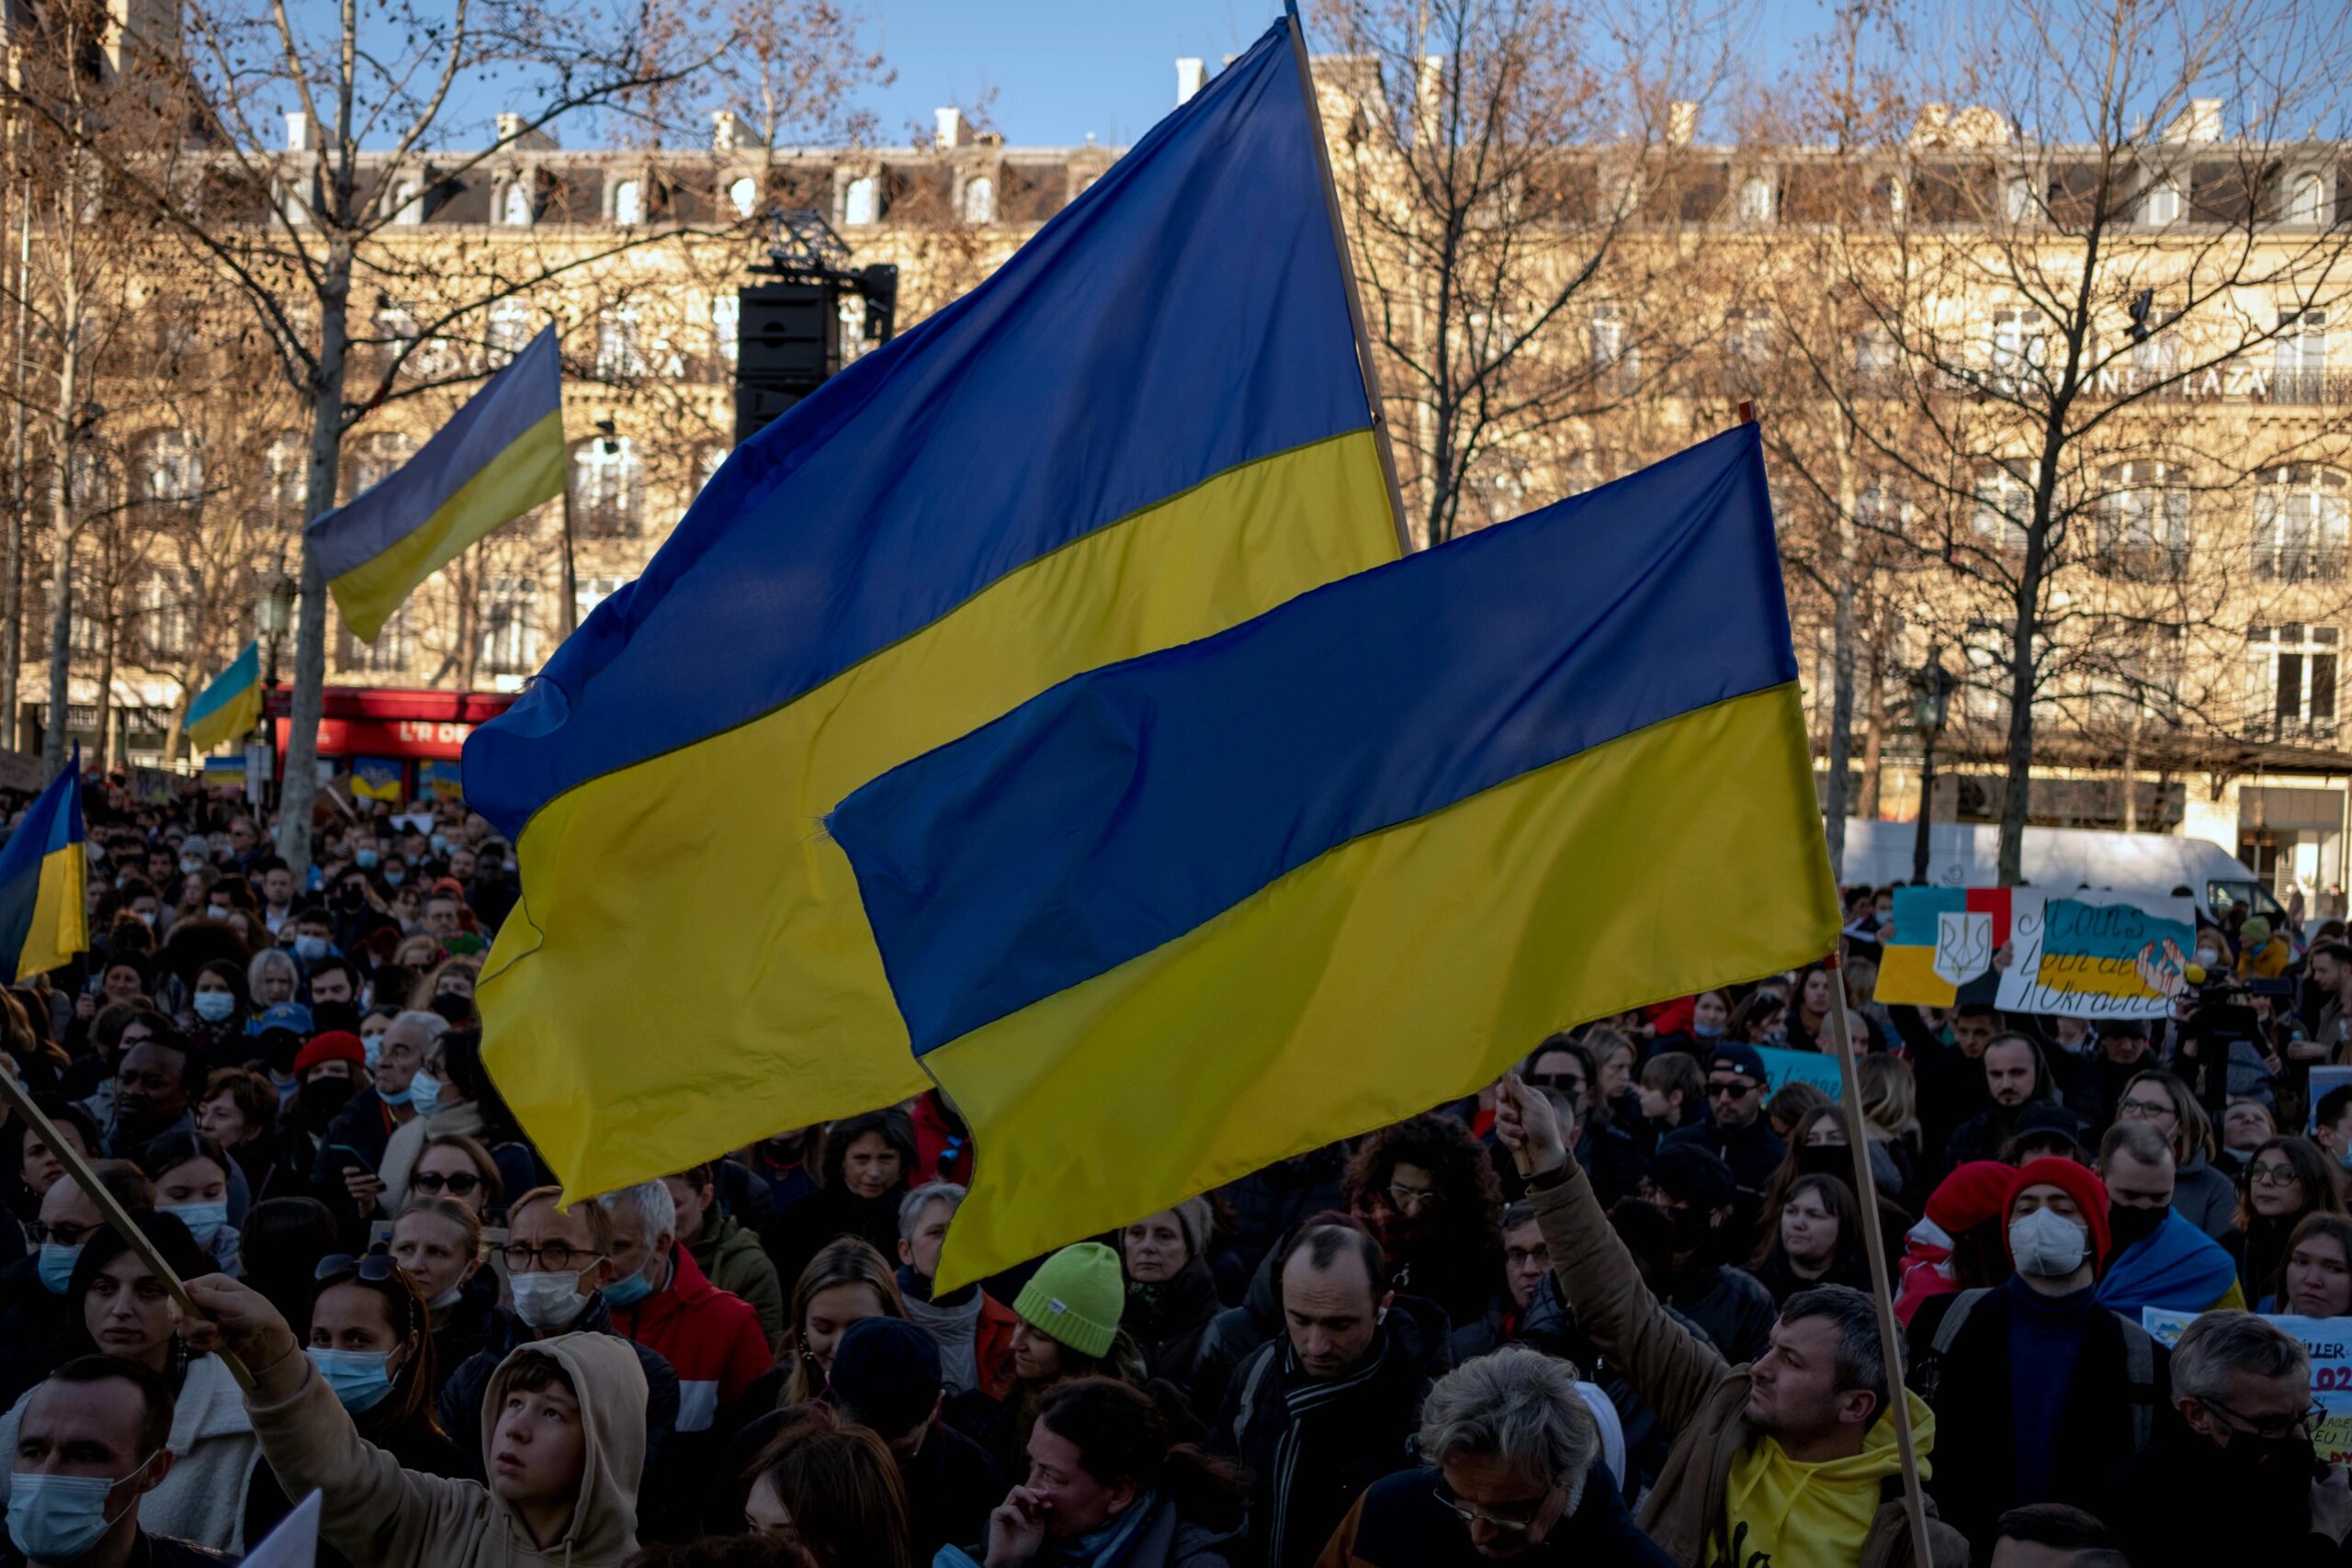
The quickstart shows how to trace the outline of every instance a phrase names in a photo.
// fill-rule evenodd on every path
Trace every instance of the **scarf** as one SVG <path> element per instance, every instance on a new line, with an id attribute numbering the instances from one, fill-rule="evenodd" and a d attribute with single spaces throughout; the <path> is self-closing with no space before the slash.
<path id="1" fill-rule="evenodd" d="M 1288 1524 L 1287 1506 L 1295 1483 L 1306 1418 L 1379 1378 L 1392 1348 L 1388 1334 L 1380 1332 L 1374 1352 L 1362 1367 L 1341 1378 L 1326 1382 L 1308 1379 L 1286 1334 L 1283 1343 L 1286 1425 L 1274 1450 L 1272 1496 L 1273 1510 L 1266 1562 L 1278 1565 L 1284 1562 L 1283 1545 Z"/>
<path id="2" fill-rule="evenodd" d="M 2222 1303 L 2236 1281 L 2236 1267 L 2227 1252 L 2177 1212 L 2168 1213 L 2162 1226 L 2113 1258 L 2096 1290 L 2098 1303 L 2137 1323 L 2145 1305 L 2199 1314 Z"/>
<path id="3" fill-rule="evenodd" d="M 930 1332 L 939 1344 L 943 1387 L 952 1396 L 978 1388 L 976 1336 L 981 1301 L 980 1292 L 974 1286 L 952 1294 L 962 1299 L 945 1305 L 930 1298 L 929 1280 L 914 1274 L 911 1269 L 902 1266 L 899 1271 L 907 1317 Z M 922 1288 L 920 1292 L 913 1286 L 919 1282 Z"/>

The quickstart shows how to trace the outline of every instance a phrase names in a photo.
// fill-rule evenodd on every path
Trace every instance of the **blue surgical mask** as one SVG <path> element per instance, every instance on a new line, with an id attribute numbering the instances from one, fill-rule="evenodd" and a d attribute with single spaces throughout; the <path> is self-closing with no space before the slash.
<path id="1" fill-rule="evenodd" d="M 393 1382 L 388 1368 L 388 1352 L 350 1351 L 311 1347 L 306 1352 L 343 1406 L 354 1414 L 363 1412 L 380 1403 L 392 1391 Z"/>
<path id="2" fill-rule="evenodd" d="M 396 864 L 383 869 L 383 879 L 388 886 L 397 888 L 406 881 L 406 873 L 401 866 Z"/>
<path id="3" fill-rule="evenodd" d="M 306 964 L 316 963 L 328 955 L 330 944 L 327 939 L 314 935 L 298 935 L 291 945 L 298 959 Z"/>
<path id="4" fill-rule="evenodd" d="M 209 1023 L 220 1023 L 227 1021 L 235 1010 L 235 998 L 227 991 L 198 992 L 192 1001 L 193 1011 L 200 1021 Z"/>
<path id="5" fill-rule="evenodd" d="M 651 1284 L 643 1267 L 638 1270 L 604 1287 L 602 1293 L 607 1304 L 619 1309 L 633 1305 L 651 1294 Z"/>
<path id="6" fill-rule="evenodd" d="M 176 1215 L 186 1226 L 199 1247 L 209 1247 L 215 1236 L 227 1223 L 228 1206 L 225 1201 L 176 1205 L 157 1204 L 158 1212 Z"/>
<path id="7" fill-rule="evenodd" d="M 371 848 L 363 848 L 356 852 L 355 858 L 356 864 L 364 869 L 372 869 L 378 866 L 379 860 L 379 852 Z"/>
<path id="8" fill-rule="evenodd" d="M 57 1562 L 75 1562 L 88 1553 L 120 1517 L 106 1514 L 110 1491 L 143 1472 L 155 1456 L 152 1455 L 119 1482 L 105 1478 L 35 1473 L 13 1474 L 7 1509 L 8 1532 L 16 1547 L 28 1560 Z"/>
<path id="9" fill-rule="evenodd" d="M 444 835 L 436 833 L 430 836 L 429 841 L 432 852 L 437 856 L 447 855 L 449 849 L 448 841 Z"/>
<path id="10" fill-rule="evenodd" d="M 1691 1030 L 1692 1037 L 1703 1040 L 1713 1040 L 1722 1038 L 1725 1032 L 1725 1028 L 1722 1025 L 1703 1026 L 1693 1023 Z"/>
<path id="11" fill-rule="evenodd" d="M 364 1063 L 367 1069 L 372 1074 L 379 1057 L 381 1033 L 363 1038 L 363 1048 Z"/>
<path id="12" fill-rule="evenodd" d="M 37 1269 L 41 1282 L 51 1294 L 62 1296 L 67 1292 L 72 1276 L 84 1249 L 84 1243 L 67 1244 L 46 1242 L 41 1245 Z"/>
<path id="13" fill-rule="evenodd" d="M 379 1089 L 378 1091 L 384 1103 L 396 1107 L 408 1107 L 413 1102 L 415 1088 L 413 1078 L 410 1085 L 396 1092 L 387 1093 Z"/>
<path id="14" fill-rule="evenodd" d="M 431 1117 L 437 1108 L 442 1085 L 440 1081 L 428 1072 L 419 1069 L 414 1076 L 410 1086 L 411 1103 L 419 1116 Z"/>

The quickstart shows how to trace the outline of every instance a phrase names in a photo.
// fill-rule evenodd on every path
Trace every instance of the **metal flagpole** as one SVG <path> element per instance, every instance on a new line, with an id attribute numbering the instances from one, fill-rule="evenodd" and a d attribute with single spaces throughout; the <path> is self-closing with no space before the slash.
<path id="1" fill-rule="evenodd" d="M 1345 296 L 1356 340 L 1361 373 L 1369 404 L 1371 422 L 1386 483 L 1401 555 L 1413 551 L 1373 347 L 1341 215 L 1296 0 L 1285 0 L 1285 15 L 1295 66 L 1305 101 L 1325 196 L 1330 231 L 1340 265 Z"/>
<path id="2" fill-rule="evenodd" d="M 64 1138 L 10 1070 L 0 1068 L 0 1096 L 30 1125 L 98 1210 L 104 1219 L 159 1279 L 184 1314 L 194 1318 L 208 1317 L 187 1294 L 186 1286 L 146 1234 L 142 1232 L 95 1173 L 74 1142 Z M 254 1385 L 248 1371 L 238 1358 L 224 1348 L 217 1352 L 242 1389 L 250 1393 Z"/>

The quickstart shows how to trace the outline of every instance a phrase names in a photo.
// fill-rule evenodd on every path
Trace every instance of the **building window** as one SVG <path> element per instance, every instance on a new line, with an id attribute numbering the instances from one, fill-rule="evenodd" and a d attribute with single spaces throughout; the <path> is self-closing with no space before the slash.
<path id="1" fill-rule="evenodd" d="M 1880 176 L 1874 185 L 1874 194 L 1880 213 L 1890 221 L 1899 222 L 1906 214 L 1907 189 L 1901 178 L 1894 175 Z"/>
<path id="2" fill-rule="evenodd" d="M 879 219 L 879 186 L 877 177 L 869 174 L 852 178 L 843 189 L 842 221 L 847 225 L 858 226 L 875 224 Z"/>
<path id="3" fill-rule="evenodd" d="M 713 296 L 710 307 L 711 324 L 714 342 L 718 355 L 730 368 L 738 365 L 740 355 L 740 331 L 741 301 L 738 293 L 728 291 Z"/>
<path id="4" fill-rule="evenodd" d="M 2168 176 L 2158 180 L 2145 194 L 2143 200 L 2143 222 L 2151 225 L 2166 225 L 2178 221 L 2182 212 L 2182 199 L 2179 186 Z"/>
<path id="5" fill-rule="evenodd" d="M 1854 348 L 1854 369 L 1858 379 L 1867 386 L 1883 384 L 1893 379 L 1898 362 L 1898 349 L 1892 333 L 1883 324 L 1873 322 L 1863 327 L 1856 335 Z"/>
<path id="6" fill-rule="evenodd" d="M 289 520 L 302 516 L 308 491 L 309 440 L 299 432 L 282 432 L 271 441 L 264 455 L 264 482 L 266 502 Z"/>
<path id="7" fill-rule="evenodd" d="M 140 583 L 137 596 L 140 637 L 148 661 L 174 661 L 186 658 L 193 643 L 193 626 L 189 609 L 187 585 L 175 573 L 160 570 L 149 573 Z"/>
<path id="8" fill-rule="evenodd" d="M 143 443 L 140 478 L 142 499 L 160 505 L 186 506 L 200 501 L 203 488 L 202 461 L 196 436 L 186 430 L 159 433 Z"/>
<path id="9" fill-rule="evenodd" d="M 962 192 L 962 215 L 966 222 L 977 225 L 993 224 L 997 219 L 996 184 L 991 177 L 978 175 L 967 180 Z"/>
<path id="10" fill-rule="evenodd" d="M 2034 383 L 2046 358 L 2043 324 L 2037 311 L 2027 308 L 2004 308 L 1992 312 L 1990 367 L 1995 383 L 2008 391 Z"/>
<path id="11" fill-rule="evenodd" d="M 644 220 L 643 184 L 639 179 L 628 178 L 617 182 L 613 188 L 611 219 L 618 225 L 635 225 Z"/>
<path id="12" fill-rule="evenodd" d="M 1631 340 L 1630 322 L 1623 308 L 1611 303 L 1594 306 L 1589 323 L 1589 343 L 1594 380 L 1599 390 L 1614 395 L 1630 394 L 1638 383 L 1638 351 Z"/>
<path id="13" fill-rule="evenodd" d="M 1737 309 L 1727 312 L 1724 337 L 1725 355 L 1735 363 L 1752 367 L 1762 364 L 1771 354 L 1771 322 L 1767 311 L 1754 309 Z"/>
<path id="14" fill-rule="evenodd" d="M 477 600 L 480 632 L 480 661 L 482 671 L 492 675 L 523 675 L 536 672 L 541 664 L 537 609 L 538 585 L 534 578 L 492 577 L 484 583 Z"/>
<path id="15" fill-rule="evenodd" d="M 421 224 L 424 215 L 423 180 L 418 174 L 413 172 L 401 175 L 392 185 L 386 197 L 386 209 L 395 225 L 411 226 Z"/>
<path id="16" fill-rule="evenodd" d="M 2153 460 L 2109 466 L 2101 471 L 2097 524 L 2097 556 L 2101 570 L 2119 576 L 2162 579 L 2175 574 L 2185 565 L 2189 543 L 2189 494 L 2177 468 Z"/>
<path id="17" fill-rule="evenodd" d="M 575 449 L 573 480 L 574 524 L 582 533 L 593 536 L 632 536 L 638 534 L 642 507 L 643 465 L 629 437 L 610 440 L 589 440 Z"/>
<path id="18" fill-rule="evenodd" d="M 2276 342 L 2272 399 L 2282 402 L 2319 402 L 2324 399 L 2328 354 L 2327 312 L 2322 309 L 2282 311 L 2280 331 Z"/>
<path id="19" fill-rule="evenodd" d="M 2177 313 L 2152 301 L 2144 321 L 2132 323 L 2136 335 L 2131 352 L 2131 364 L 2142 380 L 2169 378 L 2179 369 L 2180 345 L 2178 333 L 2171 329 Z"/>
<path id="20" fill-rule="evenodd" d="M 739 217 L 750 218 L 758 207 L 759 189 L 757 181 L 749 175 L 741 175 L 730 182 L 728 187 L 728 197 L 730 204 Z"/>
<path id="21" fill-rule="evenodd" d="M 606 309 L 598 318 L 595 376 L 602 380 L 620 380 L 645 375 L 649 371 L 640 339 L 639 309 L 632 303 L 624 302 Z"/>
<path id="22" fill-rule="evenodd" d="M 2292 176 L 2283 217 L 2288 223 L 2316 226 L 2326 223 L 2328 204 L 2325 180 L 2321 174 L 2306 171 Z"/>
<path id="23" fill-rule="evenodd" d="M 2342 471 L 2297 464 L 2269 471 L 2254 502 L 2254 571 L 2257 578 L 2284 581 L 2337 581 L 2345 576 L 2348 534 L 2352 534 L 2352 492 Z"/>
<path id="24" fill-rule="evenodd" d="M 504 186 L 501 196 L 500 209 L 500 222 L 512 227 L 529 227 L 536 221 L 537 211 L 531 175 L 518 175 Z"/>
<path id="25" fill-rule="evenodd" d="M 372 488 L 405 464 L 412 454 L 413 446 L 408 435 L 398 432 L 381 432 L 360 439 L 351 447 L 350 481 L 346 492 L 347 497 L 354 498 Z"/>
<path id="26" fill-rule="evenodd" d="M 1971 515 L 1972 529 L 1984 547 L 2007 551 L 2022 550 L 2026 545 L 2031 509 L 2030 492 L 2013 467 L 2003 463 L 1981 471 L 1974 485 L 1975 503 Z"/>
<path id="27" fill-rule="evenodd" d="M 575 587 L 575 624 L 584 624 L 596 607 L 617 592 L 629 580 L 618 577 L 592 577 L 577 581 Z"/>
<path id="28" fill-rule="evenodd" d="M 485 331 L 485 347 L 489 364 L 493 367 L 506 365 L 527 344 L 533 336 L 531 310 L 527 301 L 517 296 L 506 296 L 492 302 L 488 308 Z"/>
<path id="29" fill-rule="evenodd" d="M 396 674 L 408 671 L 414 660 L 416 637 L 409 605 L 403 604 L 386 620 L 373 643 L 359 640 L 346 625 L 339 625 L 336 653 L 338 669 L 350 672 Z"/>
<path id="30" fill-rule="evenodd" d="M 2010 224 L 2030 222 L 2038 216 L 2039 207 L 2032 180 L 2027 175 L 2020 174 L 2009 177 L 2004 185 L 2003 209 L 2005 218 Z"/>
<path id="31" fill-rule="evenodd" d="M 2331 740 L 2336 733 L 2339 633 L 2335 627 L 2292 624 L 2271 627 L 2255 627 L 2247 635 L 2251 705 L 2246 728 L 2251 738 L 2278 741 Z"/>
<path id="32" fill-rule="evenodd" d="M 1738 192 L 1736 212 L 1740 222 L 1750 224 L 1765 224 L 1773 220 L 1776 208 L 1776 194 L 1771 180 L 1761 175 L 1751 175 L 1743 179 Z"/>

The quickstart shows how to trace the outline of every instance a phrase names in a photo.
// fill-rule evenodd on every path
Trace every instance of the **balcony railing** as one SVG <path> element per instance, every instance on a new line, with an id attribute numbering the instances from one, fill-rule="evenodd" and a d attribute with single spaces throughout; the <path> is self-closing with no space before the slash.
<path id="1" fill-rule="evenodd" d="M 2109 543 L 2100 545 L 2094 553 L 2094 567 L 2103 575 L 2119 579 L 2156 581 L 2176 580 L 2186 572 L 2189 555 L 2188 547 L 2158 545 L 2151 543 Z"/>
<path id="2" fill-rule="evenodd" d="M 2240 732 L 2244 739 L 2274 743 L 2335 745 L 2340 732 L 2339 721 L 2334 716 L 2304 717 L 2258 710 L 2249 715 Z"/>
<path id="3" fill-rule="evenodd" d="M 2347 556 L 2346 547 L 2340 544 L 2306 546 L 2256 546 L 2254 554 L 2254 573 L 2258 580 L 2286 582 L 2335 582 L 2345 579 Z"/>

